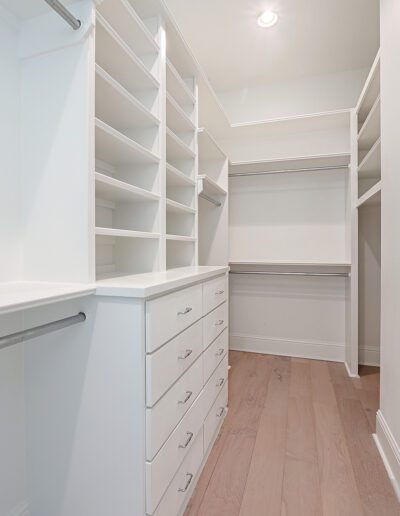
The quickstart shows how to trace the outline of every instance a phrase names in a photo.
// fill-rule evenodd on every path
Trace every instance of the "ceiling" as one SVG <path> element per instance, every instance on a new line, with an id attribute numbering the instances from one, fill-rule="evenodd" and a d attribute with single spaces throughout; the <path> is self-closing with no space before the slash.
<path id="1" fill-rule="evenodd" d="M 328 74 L 370 67 L 379 47 L 379 0 L 165 0 L 176 20 L 185 38 L 216 91 L 246 88 L 267 83 L 298 79 L 303 77 Z M 266 9 L 274 10 L 279 16 L 278 22 L 273 28 L 263 29 L 256 24 L 257 16 Z"/>

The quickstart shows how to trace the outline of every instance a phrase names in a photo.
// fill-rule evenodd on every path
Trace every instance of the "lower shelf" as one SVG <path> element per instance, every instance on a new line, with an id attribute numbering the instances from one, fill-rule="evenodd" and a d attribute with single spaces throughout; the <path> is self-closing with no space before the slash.
<path id="1" fill-rule="evenodd" d="M 360 197 L 357 203 L 358 208 L 362 206 L 375 204 L 379 204 L 381 201 L 381 181 L 379 181 Z"/>

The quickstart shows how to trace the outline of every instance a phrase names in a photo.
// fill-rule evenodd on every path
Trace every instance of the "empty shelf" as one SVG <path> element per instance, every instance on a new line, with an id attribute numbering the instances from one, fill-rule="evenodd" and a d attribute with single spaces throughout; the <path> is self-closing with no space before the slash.
<path id="1" fill-rule="evenodd" d="M 139 231 L 128 230 L 109 228 L 99 227 L 95 227 L 95 233 L 97 236 L 118 237 L 136 238 L 147 239 L 159 239 L 161 234 L 155 233 Z"/>
<path id="2" fill-rule="evenodd" d="M 189 185 L 193 186 L 196 184 L 195 180 L 171 165 L 167 163 L 166 165 L 167 181 L 167 186 L 173 186 L 184 187 Z"/>
<path id="3" fill-rule="evenodd" d="M 195 126 L 193 122 L 185 112 L 171 96 L 172 95 L 167 94 L 166 99 L 166 106 L 167 124 L 173 131 L 177 133 L 182 132 L 186 132 L 195 131 Z"/>
<path id="4" fill-rule="evenodd" d="M 167 128 L 166 132 L 167 140 L 167 156 L 172 158 L 175 160 L 180 160 L 191 159 L 195 158 L 195 154 L 193 150 L 180 139 L 174 132 Z"/>
<path id="5" fill-rule="evenodd" d="M 170 199 L 166 199 L 166 208 L 167 212 L 174 213 L 184 213 L 195 214 L 196 210 L 195 209 Z"/>
<path id="6" fill-rule="evenodd" d="M 367 154 L 362 161 L 359 166 L 358 171 L 359 178 L 364 179 L 378 177 L 380 177 L 381 173 L 381 139 L 379 138 L 375 143 L 371 149 Z"/>
<path id="7" fill-rule="evenodd" d="M 161 198 L 159 195 L 121 181 L 100 173 L 96 171 L 95 175 L 96 185 L 96 196 L 97 196 L 110 201 L 134 201 L 138 202 L 153 201 L 157 201 Z"/>
<path id="8" fill-rule="evenodd" d="M 167 234 L 166 237 L 167 240 L 174 241 L 191 242 L 195 242 L 197 238 L 185 236 L 179 235 L 175 235 Z"/>
<path id="9" fill-rule="evenodd" d="M 124 129 L 147 128 L 159 125 L 159 120 L 130 93 L 103 69 L 98 65 L 96 65 L 96 86 L 95 90 L 96 108 L 96 116 L 116 128 Z"/>
<path id="10" fill-rule="evenodd" d="M 206 175 L 197 175 L 198 181 L 198 192 L 199 194 L 203 193 L 208 196 L 223 196 L 227 195 L 227 191 L 223 188 L 215 181 Z"/>
<path id="11" fill-rule="evenodd" d="M 215 140 L 207 130 L 201 127 L 198 132 L 199 158 L 199 159 L 204 160 L 226 160 L 227 156 L 226 155 Z"/>
<path id="12" fill-rule="evenodd" d="M 111 127 L 99 119 L 95 119 L 96 158 L 106 162 L 112 165 L 129 165 L 159 163 L 159 159 L 156 155 L 142 146 Z"/>
<path id="13" fill-rule="evenodd" d="M 371 148 L 378 139 L 380 135 L 380 107 L 381 105 L 379 96 L 373 106 L 358 135 L 358 141 L 359 149 L 367 150 Z"/>
<path id="14" fill-rule="evenodd" d="M 381 200 L 381 181 L 377 183 L 368 190 L 365 194 L 360 197 L 357 203 L 357 207 L 365 206 L 366 205 L 379 204 Z"/>
<path id="15" fill-rule="evenodd" d="M 188 104 L 193 106 L 195 103 L 195 97 L 184 80 L 182 78 L 173 65 L 169 59 L 167 59 L 167 90 L 178 103 L 182 107 L 188 105 Z"/>

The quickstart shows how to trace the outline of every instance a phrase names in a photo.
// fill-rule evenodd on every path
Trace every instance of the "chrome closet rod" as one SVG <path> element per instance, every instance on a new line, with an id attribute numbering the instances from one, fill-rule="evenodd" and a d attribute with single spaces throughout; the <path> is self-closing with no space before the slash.
<path id="1" fill-rule="evenodd" d="M 79 314 L 56 321 L 14 333 L 0 338 L 0 349 L 2 349 L 27 340 L 55 331 L 68 327 L 86 320 L 86 315 L 82 311 Z"/>
<path id="2" fill-rule="evenodd" d="M 203 193 L 200 193 L 199 196 L 200 197 L 204 199 L 218 207 L 219 207 L 223 204 L 221 202 L 217 201 L 214 199 Z"/>
<path id="3" fill-rule="evenodd" d="M 74 30 L 78 30 L 81 26 L 81 21 L 73 16 L 71 12 L 64 7 L 59 0 L 44 0 L 47 4 L 65 20 Z"/>
<path id="4" fill-rule="evenodd" d="M 323 277 L 327 276 L 328 277 L 349 277 L 349 273 L 328 273 L 306 272 L 288 272 L 266 271 L 232 271 L 231 269 L 230 274 L 245 275 L 261 275 L 284 276 L 306 276 Z"/>
<path id="5" fill-rule="evenodd" d="M 266 175 L 270 175 L 283 173 L 304 172 L 315 171 L 338 170 L 347 169 L 350 167 L 347 165 L 342 165 L 340 166 L 336 166 L 316 167 L 296 169 L 287 169 L 277 170 L 265 171 L 251 172 L 247 173 L 245 172 L 241 172 L 229 174 L 229 177 L 253 176 Z"/>

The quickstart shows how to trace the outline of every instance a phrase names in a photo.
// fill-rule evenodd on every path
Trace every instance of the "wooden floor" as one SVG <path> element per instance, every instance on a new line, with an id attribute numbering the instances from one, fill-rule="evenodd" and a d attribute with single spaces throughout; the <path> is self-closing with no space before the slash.
<path id="1" fill-rule="evenodd" d="M 186 512 L 184 516 L 320 516 L 389 516 L 400 515 L 400 508 L 385 469 L 372 438 L 379 395 L 379 369 L 363 367 L 360 379 L 349 379 L 343 364 L 246 353 L 230 352 L 230 360 L 229 411 L 221 433 L 211 453 Z"/>

